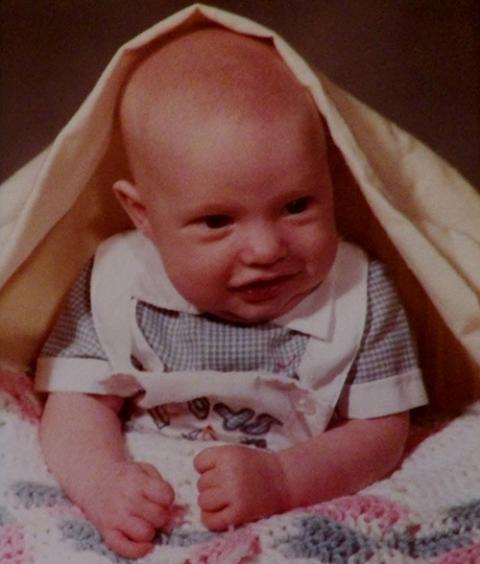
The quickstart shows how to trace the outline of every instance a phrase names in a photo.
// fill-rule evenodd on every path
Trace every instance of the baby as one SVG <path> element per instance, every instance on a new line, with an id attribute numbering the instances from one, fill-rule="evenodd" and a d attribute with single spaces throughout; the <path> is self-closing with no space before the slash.
<path id="1" fill-rule="evenodd" d="M 151 550 L 156 532 L 168 523 L 175 491 L 152 465 L 131 460 L 123 442 L 124 397 L 142 391 L 135 398 L 146 417 L 152 416 L 161 432 L 191 439 L 221 439 L 222 445 L 206 447 L 192 462 L 198 474 L 198 501 L 206 528 L 218 531 L 298 507 L 357 491 L 390 472 L 400 460 L 409 428 L 408 410 L 426 401 L 405 316 L 382 266 L 367 260 L 360 249 L 340 241 L 335 226 L 332 182 L 328 165 L 326 132 L 315 102 L 269 44 L 217 28 L 205 28 L 177 38 L 149 55 L 135 69 L 124 90 L 118 116 L 132 176 L 118 180 L 112 188 L 137 229 L 105 242 L 79 279 L 42 354 L 42 362 L 59 382 L 67 366 L 78 368 L 75 382 L 94 382 L 95 393 L 67 392 L 61 385 L 48 396 L 41 427 L 41 439 L 47 463 L 69 497 L 80 506 L 102 534 L 107 545 L 124 557 L 137 558 Z"/>

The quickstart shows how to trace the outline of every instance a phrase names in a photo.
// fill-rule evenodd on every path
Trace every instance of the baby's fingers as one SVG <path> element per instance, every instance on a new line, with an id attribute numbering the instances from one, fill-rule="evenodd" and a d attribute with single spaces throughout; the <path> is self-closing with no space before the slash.
<path id="1" fill-rule="evenodd" d="M 167 508 L 171 506 L 174 500 L 175 496 L 174 492 L 171 486 L 166 481 L 162 480 L 157 480 L 153 481 L 150 481 L 144 485 L 144 497 L 148 500 L 164 508 Z"/>
<path id="2" fill-rule="evenodd" d="M 104 533 L 103 537 L 105 542 L 113 551 L 126 558 L 131 559 L 136 559 L 146 555 L 146 554 L 152 550 L 153 546 L 152 542 L 138 542 L 130 539 L 122 532 L 118 530 L 109 530 Z"/>
<path id="3" fill-rule="evenodd" d="M 214 531 L 222 531 L 228 529 L 230 526 L 238 524 L 237 520 L 235 519 L 230 506 L 228 506 L 218 511 L 202 511 L 202 522 L 209 530 Z"/>
<path id="4" fill-rule="evenodd" d="M 131 515 L 120 525 L 119 529 L 130 539 L 137 542 L 151 542 L 155 536 L 156 532 L 155 526 L 139 516 Z"/>
<path id="5" fill-rule="evenodd" d="M 162 478 L 161 474 L 159 472 L 155 466 L 149 463 L 143 462 L 137 462 L 138 466 L 147 474 L 151 477 L 154 478 Z"/>
<path id="6" fill-rule="evenodd" d="M 217 458 L 217 454 L 219 447 L 211 447 L 202 451 L 194 458 L 193 463 L 194 467 L 196 471 L 202 474 L 208 471 L 213 469 L 216 465 Z"/>
<path id="7" fill-rule="evenodd" d="M 207 512 L 217 512 L 227 507 L 229 501 L 222 490 L 217 488 L 210 488 L 205 491 L 201 492 L 198 497 L 198 503 L 202 511 Z"/>
<path id="8" fill-rule="evenodd" d="M 221 476 L 218 472 L 210 471 L 205 473 L 201 474 L 197 482 L 197 488 L 200 493 L 208 489 L 218 487 L 225 483 Z"/>
<path id="9" fill-rule="evenodd" d="M 161 506 L 168 507 L 173 503 L 175 496 L 174 491 L 168 482 L 166 482 L 158 471 L 153 465 L 146 463 L 139 463 L 139 465 L 146 474 L 148 475 L 149 479 L 144 485 L 144 496 L 149 500 Z"/>
<path id="10" fill-rule="evenodd" d="M 140 504 L 139 504 L 135 512 L 136 515 L 149 523 L 157 529 L 163 528 L 167 524 L 170 519 L 170 513 L 169 509 L 157 503 L 154 503 L 146 499 Z"/>

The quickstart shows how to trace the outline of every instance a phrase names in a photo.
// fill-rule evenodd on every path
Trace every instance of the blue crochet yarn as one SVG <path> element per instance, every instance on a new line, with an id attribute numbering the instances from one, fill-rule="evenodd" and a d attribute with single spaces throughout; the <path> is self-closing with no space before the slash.
<path id="1" fill-rule="evenodd" d="M 25 481 L 21 481 L 12 485 L 13 492 L 24 508 L 29 509 L 33 507 L 37 508 L 44 507 L 52 507 L 59 504 L 70 505 L 71 503 L 62 491 L 61 489 L 43 484 L 39 483 Z"/>
<path id="2" fill-rule="evenodd" d="M 459 522 L 460 524 L 469 528 L 473 528 L 480 529 L 480 498 L 466 505 L 459 506 L 451 508 L 448 513 L 449 516 Z"/>
<path id="3" fill-rule="evenodd" d="M 0 527 L 5 525 L 12 521 L 12 517 L 6 507 L 0 506 Z"/>
<path id="4" fill-rule="evenodd" d="M 411 532 L 400 533 L 393 532 L 387 533 L 384 539 L 386 545 L 412 558 L 425 560 L 471 544 L 472 540 L 471 535 L 472 531 L 480 529 L 480 499 L 467 505 L 452 508 L 448 511 L 447 516 L 438 523 L 439 532 L 417 537 Z"/>
<path id="5" fill-rule="evenodd" d="M 189 531 L 176 529 L 169 534 L 161 532 L 157 535 L 156 544 L 165 545 L 176 547 L 186 547 L 210 541 L 214 538 L 220 536 L 219 534 L 206 531 Z"/>
<path id="6" fill-rule="evenodd" d="M 395 550 L 411 558 L 418 559 L 425 561 L 428 559 L 467 545 L 471 543 L 471 539 L 468 535 L 460 533 L 460 535 L 458 530 L 453 529 L 432 534 L 416 538 L 409 533 L 399 534 L 395 534 L 389 538 L 385 538 L 386 545 Z"/>
<path id="7" fill-rule="evenodd" d="M 347 561 L 352 564 L 362 564 L 366 562 L 373 556 L 378 544 L 373 540 L 350 529 L 321 516 L 305 516 L 298 522 L 298 532 L 282 539 L 277 546 L 287 558 L 315 558 L 324 563 L 343 564 Z"/>
<path id="8" fill-rule="evenodd" d="M 65 521 L 60 524 L 60 529 L 62 533 L 63 539 L 74 541 L 75 548 L 79 551 L 91 551 L 107 558 L 112 562 L 116 564 L 127 564 L 133 561 L 120 557 L 108 548 L 104 543 L 97 529 L 89 522 L 85 520 L 74 519 Z"/>

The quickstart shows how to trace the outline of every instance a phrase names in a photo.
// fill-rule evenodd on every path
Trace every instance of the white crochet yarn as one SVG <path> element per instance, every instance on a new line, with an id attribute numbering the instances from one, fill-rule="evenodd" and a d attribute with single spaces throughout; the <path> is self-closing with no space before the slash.
<path id="1" fill-rule="evenodd" d="M 420 513 L 437 512 L 452 506 L 468 503 L 475 495 L 480 498 L 480 402 L 473 405 L 460 417 L 453 421 L 444 429 L 425 440 L 403 463 L 401 469 L 388 478 L 367 488 L 364 493 L 384 496 L 397 501 Z"/>

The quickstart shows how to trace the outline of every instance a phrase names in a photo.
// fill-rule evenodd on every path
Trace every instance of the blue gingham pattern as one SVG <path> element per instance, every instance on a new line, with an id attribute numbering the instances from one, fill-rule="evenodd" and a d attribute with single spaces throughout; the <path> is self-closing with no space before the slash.
<path id="1" fill-rule="evenodd" d="M 197 316 L 165 310 L 143 302 L 138 302 L 136 315 L 138 324 L 148 343 L 159 356 L 168 371 L 205 369 L 224 371 L 264 370 L 294 378 L 308 341 L 308 337 L 296 331 L 270 324 L 254 326 L 243 326 L 231 324 L 207 315 Z M 369 265 L 367 318 L 359 352 L 350 370 L 347 382 L 351 385 L 383 379 L 404 373 L 417 366 L 417 356 L 407 318 L 394 287 L 383 264 L 373 260 Z M 42 356 L 106 359 L 94 327 L 90 309 L 89 286 L 92 262 L 82 272 L 72 288 L 56 325 L 42 351 Z"/>
<path id="2" fill-rule="evenodd" d="M 137 307 L 137 322 L 150 346 L 163 362 L 167 371 L 183 370 L 251 371 L 260 370 L 295 377 L 295 372 L 301 360 L 309 338 L 298 332 L 269 324 L 264 324 L 257 326 L 239 326 L 205 315 L 199 316 L 162 309 L 140 302 Z"/>
<path id="3" fill-rule="evenodd" d="M 396 290 L 388 275 L 385 265 L 377 261 L 372 261 L 369 266 L 368 281 L 368 303 L 366 324 L 360 347 L 359 352 L 352 366 L 347 380 L 348 384 L 359 384 L 406 373 L 418 366 L 417 352 L 405 311 L 400 301 Z"/>
<path id="4" fill-rule="evenodd" d="M 68 295 L 53 330 L 42 349 L 41 356 L 75 358 L 89 358 L 107 360 L 106 356 L 100 343 L 95 329 L 91 312 L 90 293 L 90 278 L 93 265 L 92 259 L 81 272 L 77 278 Z"/>

